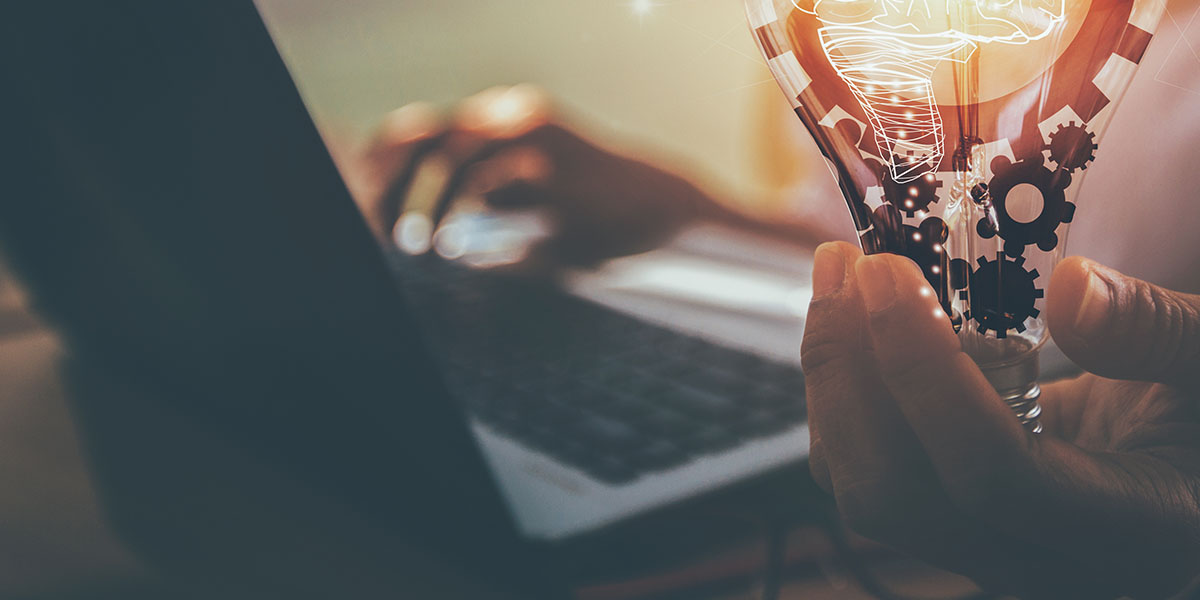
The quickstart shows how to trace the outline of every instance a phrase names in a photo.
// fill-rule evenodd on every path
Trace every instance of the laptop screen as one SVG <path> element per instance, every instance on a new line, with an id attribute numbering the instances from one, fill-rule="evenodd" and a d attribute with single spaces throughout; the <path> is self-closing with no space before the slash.
<path id="1" fill-rule="evenodd" d="M 374 239 L 367 231 L 251 1 L 188 3 L 78 3 L 69 10 L 32 4 L 14 10 L 4 19 L 0 65 L 9 84 L 4 98 L 5 146 L 21 150 L 9 159 L 8 193 L 0 206 L 0 240 L 45 313 L 68 335 L 73 353 L 153 390 L 159 401 L 278 465 L 337 494 L 427 548 L 438 549 L 464 564 L 515 578 L 517 535 L 457 407 L 451 401 Z"/>

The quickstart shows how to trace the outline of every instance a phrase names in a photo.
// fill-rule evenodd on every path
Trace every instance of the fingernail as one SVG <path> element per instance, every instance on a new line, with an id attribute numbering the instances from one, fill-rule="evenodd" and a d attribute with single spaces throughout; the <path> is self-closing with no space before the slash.
<path id="1" fill-rule="evenodd" d="M 1111 288 L 1102 273 L 1106 269 L 1091 261 L 1085 261 L 1081 264 L 1087 271 L 1086 285 L 1082 299 L 1078 308 L 1074 324 L 1076 332 L 1086 336 L 1100 331 L 1109 321 L 1109 314 L 1111 310 Z"/>
<path id="2" fill-rule="evenodd" d="M 399 218 L 393 232 L 393 241 L 401 250 L 411 255 L 422 255 L 430 249 L 433 230 L 431 221 L 427 215 L 415 212 L 407 212 Z"/>
<path id="3" fill-rule="evenodd" d="M 818 247 L 814 258 L 813 281 L 813 298 L 820 298 L 834 294 L 841 290 L 845 277 L 845 260 L 840 250 L 835 246 L 828 244 L 824 244 Z"/>
<path id="4" fill-rule="evenodd" d="M 858 260 L 855 267 L 858 284 L 863 296 L 864 302 L 868 311 L 873 313 L 880 312 L 889 308 L 894 304 L 896 296 L 896 285 L 894 275 L 887 257 L 880 255 L 870 255 Z"/>

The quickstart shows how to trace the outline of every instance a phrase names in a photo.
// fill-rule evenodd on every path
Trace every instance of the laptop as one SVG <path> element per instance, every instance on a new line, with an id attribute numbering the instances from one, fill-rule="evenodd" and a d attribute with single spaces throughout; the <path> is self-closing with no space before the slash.
<path id="1" fill-rule="evenodd" d="M 11 87 L 4 100 L 12 177 L 0 217 L 0 242 L 33 290 L 41 308 L 67 335 L 75 356 L 149 390 L 170 412 L 234 442 L 248 453 L 334 494 L 387 528 L 522 598 L 563 595 L 582 568 L 557 568 L 573 547 L 608 548 L 602 536 L 687 502 L 785 473 L 798 482 L 807 447 L 802 378 L 796 364 L 719 343 L 558 289 L 533 285 L 428 256 L 414 257 L 377 245 L 355 207 L 251 1 L 191 3 L 81 3 L 67 10 L 28 5 L 5 19 L 2 66 Z"/>

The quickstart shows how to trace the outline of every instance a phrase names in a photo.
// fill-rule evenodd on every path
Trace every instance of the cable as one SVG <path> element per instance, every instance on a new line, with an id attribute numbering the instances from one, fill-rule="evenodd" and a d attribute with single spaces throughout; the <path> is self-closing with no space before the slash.
<path id="1" fill-rule="evenodd" d="M 766 557 L 767 563 L 764 575 L 763 591 L 760 597 L 764 600 L 777 600 L 780 592 L 786 559 L 787 538 L 788 528 L 783 523 L 774 523 L 769 526 L 766 536 Z"/>

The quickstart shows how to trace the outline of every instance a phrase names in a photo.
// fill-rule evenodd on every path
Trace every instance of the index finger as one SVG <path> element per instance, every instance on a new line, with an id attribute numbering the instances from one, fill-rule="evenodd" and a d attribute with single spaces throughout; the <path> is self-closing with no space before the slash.
<path id="1" fill-rule="evenodd" d="M 554 131 L 551 102 L 545 92 L 532 85 L 520 84 L 514 86 L 490 88 L 463 101 L 455 115 L 454 130 L 462 139 L 456 152 L 458 156 L 444 186 L 429 211 L 434 230 L 438 228 L 449 212 L 454 200 L 470 178 L 474 167 L 508 149 L 522 145 L 536 146 L 544 142 L 543 138 Z"/>
<path id="2" fill-rule="evenodd" d="M 972 360 L 965 354 L 936 297 L 916 265 L 904 257 L 888 254 L 861 257 L 855 267 L 864 300 L 880 375 L 932 463 L 944 488 L 956 502 L 970 507 L 993 501 L 998 482 L 1010 483 L 1015 472 L 1021 480 L 1034 441 Z"/>
<path id="3" fill-rule="evenodd" d="M 842 514 L 859 533 L 898 544 L 913 532 L 904 530 L 924 521 L 916 516 L 938 503 L 931 497 L 937 493 L 935 477 L 926 457 L 877 373 L 867 334 L 866 317 L 855 276 L 854 263 L 863 254 L 852 245 L 841 242 L 818 247 L 814 268 L 814 296 L 806 321 L 802 352 L 811 439 L 822 446 L 809 460 L 824 462 L 811 464 L 815 477 L 828 476 L 822 484 L 831 488 Z"/>

